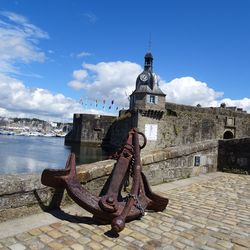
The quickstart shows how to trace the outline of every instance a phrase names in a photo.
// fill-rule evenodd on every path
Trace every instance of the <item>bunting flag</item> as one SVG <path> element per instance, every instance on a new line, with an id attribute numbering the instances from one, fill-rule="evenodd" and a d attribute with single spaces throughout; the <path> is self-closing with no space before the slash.
<path id="1" fill-rule="evenodd" d="M 114 99 L 105 100 L 107 99 L 100 100 L 96 99 L 88 99 L 88 97 L 86 97 L 82 96 L 79 101 L 79 102 L 83 107 L 84 108 L 91 107 L 100 108 L 98 109 L 109 110 L 118 111 L 120 109 L 118 105 L 117 107 Z"/>

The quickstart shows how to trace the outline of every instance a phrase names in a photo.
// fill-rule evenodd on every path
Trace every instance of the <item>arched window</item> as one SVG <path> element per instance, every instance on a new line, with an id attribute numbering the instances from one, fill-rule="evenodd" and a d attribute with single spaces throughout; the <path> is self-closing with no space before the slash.
<path id="1" fill-rule="evenodd" d="M 223 137 L 223 139 L 230 139 L 234 138 L 234 136 L 232 132 L 230 131 L 225 131 Z"/>

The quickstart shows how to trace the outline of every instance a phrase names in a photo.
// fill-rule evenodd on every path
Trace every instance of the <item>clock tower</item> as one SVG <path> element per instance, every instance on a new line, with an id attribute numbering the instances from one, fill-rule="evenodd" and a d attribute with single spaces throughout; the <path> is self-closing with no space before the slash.
<path id="1" fill-rule="evenodd" d="M 165 96 L 166 96 L 159 87 L 157 76 L 153 73 L 153 57 L 151 53 L 152 52 L 147 52 L 144 57 L 145 59 L 144 68 L 143 72 L 138 75 L 136 82 L 136 88 L 132 94 L 130 96 L 130 109 L 133 110 L 147 109 L 150 110 L 164 110 L 165 108 Z"/>

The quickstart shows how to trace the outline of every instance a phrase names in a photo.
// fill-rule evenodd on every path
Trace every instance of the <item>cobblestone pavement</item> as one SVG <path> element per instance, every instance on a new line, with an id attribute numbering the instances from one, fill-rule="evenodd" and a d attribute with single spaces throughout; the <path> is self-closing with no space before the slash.
<path id="1" fill-rule="evenodd" d="M 7 237 L 0 239 L 0 250 L 9 249 L 15 250 L 30 249 L 73 249 L 77 250 L 84 249 L 154 249 L 202 249 L 206 250 L 215 249 L 250 249 L 250 176 L 219 173 L 214 174 L 199 178 L 191 178 L 173 183 L 169 183 L 156 186 L 154 190 L 169 198 L 170 202 L 165 212 L 155 213 L 148 212 L 141 220 L 137 220 L 126 224 L 126 228 L 120 233 L 119 237 L 114 238 L 109 233 L 110 225 L 96 225 L 92 220 L 90 214 L 79 208 L 78 215 L 67 215 L 62 212 L 56 215 L 65 219 L 49 224 L 38 227 Z"/>

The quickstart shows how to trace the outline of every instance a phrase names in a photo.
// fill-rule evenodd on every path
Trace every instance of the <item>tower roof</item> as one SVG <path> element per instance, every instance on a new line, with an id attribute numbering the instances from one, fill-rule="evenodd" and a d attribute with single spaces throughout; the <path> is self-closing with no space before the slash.
<path id="1" fill-rule="evenodd" d="M 144 59 L 145 57 L 145 59 L 148 58 L 152 58 L 153 60 L 153 56 L 151 52 L 149 50 L 145 55 Z"/>
<path id="2" fill-rule="evenodd" d="M 159 87 L 158 85 L 158 81 L 157 77 L 153 72 L 153 56 L 151 52 L 146 52 L 144 59 L 145 57 L 144 71 L 137 77 L 136 84 L 136 88 L 134 92 L 139 93 L 144 93 L 161 95 L 165 95 Z"/>

